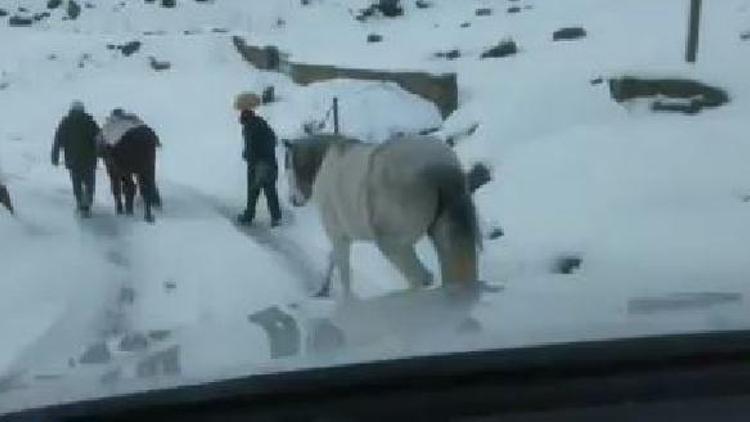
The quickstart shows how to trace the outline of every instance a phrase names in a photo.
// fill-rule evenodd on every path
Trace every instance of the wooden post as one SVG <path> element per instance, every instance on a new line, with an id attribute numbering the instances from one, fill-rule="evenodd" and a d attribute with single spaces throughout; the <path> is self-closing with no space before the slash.
<path id="1" fill-rule="evenodd" d="M 695 63 L 699 41 L 700 21 L 701 6 L 702 0 L 690 0 L 690 11 L 688 32 L 686 50 L 686 61 L 689 63 Z"/>
<path id="2" fill-rule="evenodd" d="M 334 132 L 337 136 L 339 133 L 339 111 L 338 98 L 334 96 L 333 103 L 333 110 L 334 128 Z"/>

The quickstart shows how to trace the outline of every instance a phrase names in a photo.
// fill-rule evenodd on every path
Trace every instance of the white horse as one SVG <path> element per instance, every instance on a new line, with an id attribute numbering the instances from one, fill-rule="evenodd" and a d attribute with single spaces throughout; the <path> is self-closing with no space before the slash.
<path id="1" fill-rule="evenodd" d="M 461 166 L 454 152 L 439 140 L 426 137 L 403 137 L 380 144 L 369 144 L 334 135 L 317 135 L 292 142 L 285 140 L 286 152 L 285 163 L 293 206 L 302 206 L 312 198 L 318 205 L 323 225 L 333 247 L 325 283 L 319 295 L 329 295 L 333 269 L 337 267 L 346 295 L 351 296 L 350 248 L 353 241 L 373 241 L 387 259 L 400 271 L 414 289 L 432 284 L 432 275 L 419 260 L 414 245 L 427 233 L 431 239 L 440 262 L 443 283 L 457 285 L 477 282 L 478 270 L 477 255 L 480 244 L 475 210 Z"/>

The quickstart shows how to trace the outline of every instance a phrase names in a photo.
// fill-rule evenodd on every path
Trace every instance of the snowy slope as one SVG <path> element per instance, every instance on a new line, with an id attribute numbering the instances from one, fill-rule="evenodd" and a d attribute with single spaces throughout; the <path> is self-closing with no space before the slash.
<path id="1" fill-rule="evenodd" d="M 8 28 L 0 17 L 0 91 L 0 167 L 19 214 L 14 218 L 0 212 L 0 412 L 22 406 L 272 370 L 333 363 L 311 359 L 273 363 L 256 327 L 246 322 L 247 315 L 268 306 L 304 301 L 322 278 L 328 246 L 313 208 L 285 209 L 285 226 L 269 235 L 263 231 L 268 219 L 263 201 L 259 205 L 259 232 L 238 232 L 229 219 L 244 206 L 244 176 L 239 128 L 230 104 L 237 91 L 275 85 L 280 101 L 260 110 L 282 137 L 300 136 L 302 123 L 323 117 L 333 96 L 341 97 L 343 132 L 377 143 L 397 131 L 413 131 L 441 125 L 435 106 L 390 84 L 338 81 L 299 87 L 283 76 L 250 68 L 233 49 L 228 35 L 240 34 L 256 45 L 277 44 L 297 62 L 458 73 L 461 107 L 444 123 L 439 135 L 447 137 L 478 123 L 475 133 L 459 140 L 456 150 L 466 166 L 482 160 L 493 168 L 496 179 L 475 194 L 485 234 L 500 225 L 506 236 L 486 241 L 480 264 L 483 279 L 506 286 L 503 293 L 486 297 L 474 312 L 485 331 L 457 342 L 426 338 L 416 341 L 378 339 L 379 347 L 338 357 L 345 360 L 666 332 L 747 328 L 750 263 L 745 249 L 750 239 L 750 205 L 741 199 L 750 193 L 748 113 L 750 106 L 750 44 L 738 35 L 750 28 L 750 0 L 726 0 L 705 5 L 698 65 L 682 63 L 686 1 L 524 0 L 433 1 L 433 8 L 419 9 L 407 1 L 405 17 L 357 22 L 352 15 L 368 1 L 314 0 L 306 8 L 291 0 L 197 2 L 184 0 L 173 10 L 138 1 L 99 0 L 76 20 L 62 21 L 63 9 L 30 28 Z M 117 105 L 136 112 L 160 134 L 164 147 L 159 151 L 158 178 L 166 206 L 153 227 L 135 219 L 115 218 L 103 168 L 99 168 L 93 220 L 76 220 L 66 172 L 49 164 L 49 150 L 54 129 L 72 99 L 81 99 L 99 121 Z M 115 332 L 172 331 L 182 350 L 182 376 L 102 391 L 92 385 L 86 368 L 68 368 L 69 359 Z M 591 85 L 592 78 L 627 75 L 695 78 L 727 89 L 733 100 L 726 106 L 694 116 L 654 114 L 637 105 L 618 105 L 610 99 L 606 84 Z M 354 248 L 355 292 L 368 298 L 405 287 L 400 277 L 370 244 Z M 676 293 L 709 294 L 732 298 L 727 304 L 645 315 L 629 312 L 628 304 L 639 297 L 659 297 Z M 478 60 L 481 52 L 508 36 L 519 44 L 520 53 L 510 58 Z M 588 37 L 574 42 L 553 43 L 552 30 L 577 24 L 586 28 Z M 553 261 L 566 253 L 582 257 L 582 267 L 571 275 L 552 274 Z M 1 9 L 43 11 L 45 1 L 0 0 Z M 142 50 L 127 58 L 106 46 L 140 39 Z M 77 394 L 33 378 L 40 375 L 58 376 L 76 385 Z M 160 73 L 148 67 L 148 56 L 170 61 L 172 68 Z M 452 61 L 434 58 L 434 52 L 459 49 L 462 57 Z M 431 268 L 437 268 L 434 255 L 425 242 L 419 250 Z M 504 10 L 514 3 L 532 8 L 510 15 Z M 382 34 L 383 43 L 365 43 L 370 33 Z M 494 9 L 491 16 L 475 16 L 480 6 Z M 123 292 L 135 292 L 134 301 L 123 300 Z M 279 192 L 287 192 L 283 176 Z"/>

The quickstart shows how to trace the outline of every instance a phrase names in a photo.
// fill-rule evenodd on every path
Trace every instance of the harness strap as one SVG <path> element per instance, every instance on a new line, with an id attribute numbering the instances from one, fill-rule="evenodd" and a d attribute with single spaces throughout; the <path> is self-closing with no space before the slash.
<path id="1" fill-rule="evenodd" d="M 373 169 L 376 156 L 384 149 L 385 145 L 383 144 L 379 144 L 373 148 L 369 155 L 365 177 L 365 190 L 366 220 L 369 227 L 373 234 L 377 236 L 378 232 L 377 228 L 374 223 L 374 205 L 373 190 L 372 186 L 373 182 Z"/>

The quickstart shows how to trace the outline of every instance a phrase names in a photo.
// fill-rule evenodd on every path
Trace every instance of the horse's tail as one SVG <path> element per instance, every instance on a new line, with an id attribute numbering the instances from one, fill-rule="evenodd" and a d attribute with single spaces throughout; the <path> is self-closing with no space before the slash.
<path id="1" fill-rule="evenodd" d="M 14 214 L 14 210 L 10 196 L 10 195 L 6 187 L 1 183 L 0 184 L 0 204 L 6 207 L 11 214 Z"/>
<path id="2" fill-rule="evenodd" d="M 478 252 L 481 248 L 481 237 L 475 207 L 464 175 L 460 168 L 442 168 L 435 172 L 438 192 L 438 204 L 436 217 L 429 230 L 429 234 L 435 246 L 441 266 L 441 272 L 443 283 L 468 283 L 478 281 Z"/>

